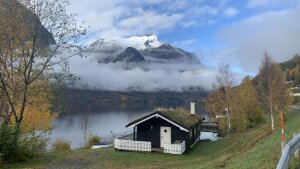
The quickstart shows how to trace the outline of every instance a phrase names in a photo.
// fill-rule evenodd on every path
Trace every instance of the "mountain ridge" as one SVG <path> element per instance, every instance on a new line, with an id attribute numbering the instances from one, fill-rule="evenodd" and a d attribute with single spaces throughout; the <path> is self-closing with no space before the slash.
<path id="1" fill-rule="evenodd" d="M 191 64 L 202 64 L 196 56 L 196 55 L 190 52 L 187 52 L 182 49 L 176 47 L 166 43 L 161 43 L 156 35 L 150 34 L 142 36 L 133 36 L 126 38 L 102 38 L 96 41 L 89 46 L 86 51 L 87 55 L 95 57 L 98 63 L 113 63 L 122 61 L 122 62 L 127 64 L 141 62 L 151 64 L 151 63 L 172 64 L 180 63 Z M 137 56 L 130 59 L 127 58 L 134 56 Z M 128 52 L 128 48 L 130 49 Z"/>
<path id="2" fill-rule="evenodd" d="M 56 43 L 54 38 L 52 34 L 43 26 L 39 18 L 32 12 L 24 6 L 19 2 L 15 0 L 5 1 L 7 0 L 0 0 L 0 9 L 0 18 L 1 16 L 5 16 L 8 14 L 6 13 L 15 12 L 16 9 L 17 11 L 22 13 L 25 26 L 27 26 L 24 28 L 29 30 L 27 31 L 33 31 L 32 25 L 37 25 L 35 29 L 37 29 L 37 35 L 36 33 L 37 39 L 37 44 L 40 46 L 51 45 Z"/>

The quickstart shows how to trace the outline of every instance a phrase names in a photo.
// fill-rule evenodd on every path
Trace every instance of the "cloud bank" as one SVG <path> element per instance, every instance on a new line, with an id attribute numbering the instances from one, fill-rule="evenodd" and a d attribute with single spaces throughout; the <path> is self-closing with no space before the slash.
<path id="1" fill-rule="evenodd" d="M 169 91 L 184 91 L 193 88 L 201 88 L 206 90 L 210 89 L 215 78 L 215 72 L 201 65 L 187 65 L 179 64 L 175 65 L 161 64 L 151 64 L 144 67 L 136 67 L 128 69 L 125 68 L 120 64 L 113 63 L 109 64 L 100 64 L 92 60 L 95 60 L 90 57 L 83 58 L 77 57 L 70 58 L 70 72 L 75 75 L 81 78 L 81 80 L 76 82 L 73 87 L 78 88 L 84 88 L 96 90 L 119 91 L 162 91 L 160 90 Z"/>

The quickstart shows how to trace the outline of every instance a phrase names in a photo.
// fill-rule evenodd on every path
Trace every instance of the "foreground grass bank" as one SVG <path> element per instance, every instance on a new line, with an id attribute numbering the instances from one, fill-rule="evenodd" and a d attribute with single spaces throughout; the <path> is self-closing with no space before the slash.
<path id="1" fill-rule="evenodd" d="M 43 157 L 24 163 L 2 166 L 2 168 L 35 168 L 40 169 L 44 168 L 51 169 L 70 168 L 74 169 L 85 168 L 134 168 L 138 169 L 149 168 L 186 168 L 213 169 L 217 168 L 240 169 L 275 168 L 281 153 L 280 144 L 281 134 L 281 130 L 277 129 L 275 133 L 270 133 L 270 127 L 268 124 L 264 124 L 252 129 L 251 129 L 244 133 L 237 134 L 228 139 L 216 142 L 200 142 L 192 149 L 180 156 L 157 153 L 125 152 L 116 151 L 112 148 L 108 148 L 96 150 L 78 150 L 70 152 L 52 153 L 48 153 Z M 288 140 L 292 138 L 293 133 L 299 132 L 300 126 L 300 111 L 290 110 L 286 114 L 286 136 Z M 290 169 L 299 168 L 295 159 L 291 160 Z"/>

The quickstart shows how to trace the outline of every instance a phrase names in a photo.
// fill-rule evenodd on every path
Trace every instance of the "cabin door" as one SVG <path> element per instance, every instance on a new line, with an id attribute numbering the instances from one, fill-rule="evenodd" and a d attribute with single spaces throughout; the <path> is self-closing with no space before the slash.
<path id="1" fill-rule="evenodd" d="M 171 144 L 171 127 L 160 127 L 160 147 L 161 147 L 163 148 L 165 143 Z"/>

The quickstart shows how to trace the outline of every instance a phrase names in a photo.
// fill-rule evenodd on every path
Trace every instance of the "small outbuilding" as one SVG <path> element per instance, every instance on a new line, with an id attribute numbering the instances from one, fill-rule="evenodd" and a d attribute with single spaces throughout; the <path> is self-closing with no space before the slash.
<path id="1" fill-rule="evenodd" d="M 117 149 L 141 151 L 162 150 L 166 153 L 177 154 L 182 154 L 186 149 L 190 147 L 199 140 L 201 131 L 201 124 L 204 118 L 199 115 L 195 114 L 195 105 L 193 102 L 191 105 L 191 113 L 181 109 L 164 109 L 158 110 L 150 114 L 144 116 L 129 123 L 126 127 L 133 128 L 133 133 L 132 135 L 117 139 L 115 139 L 115 148 Z M 121 141 L 122 142 L 128 145 L 120 145 Z"/>

